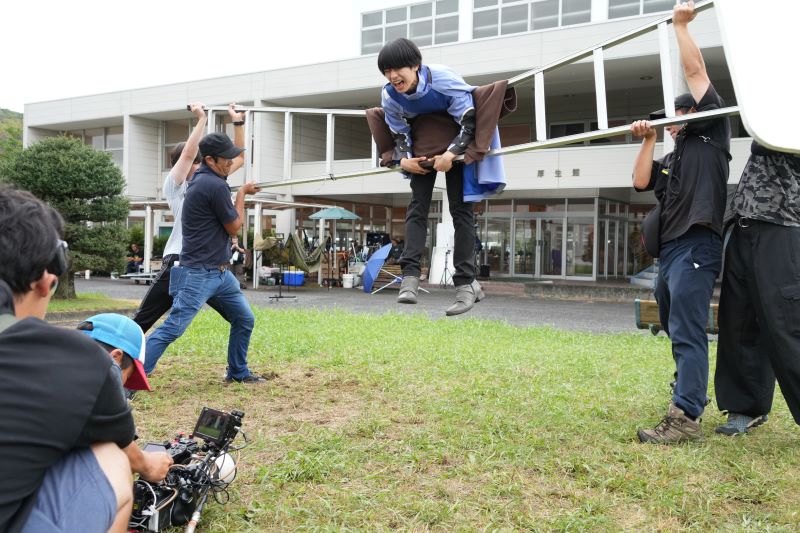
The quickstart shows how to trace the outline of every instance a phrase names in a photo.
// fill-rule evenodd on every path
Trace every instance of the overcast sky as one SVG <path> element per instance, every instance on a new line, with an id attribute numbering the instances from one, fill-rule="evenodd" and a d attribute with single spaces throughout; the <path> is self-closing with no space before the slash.
<path id="1" fill-rule="evenodd" d="M 355 57 L 359 55 L 359 10 L 352 0 L 111 0 L 5 0 L 0 10 L 3 73 L 0 77 L 0 107 L 22 112 L 27 103 L 235 74 Z"/>

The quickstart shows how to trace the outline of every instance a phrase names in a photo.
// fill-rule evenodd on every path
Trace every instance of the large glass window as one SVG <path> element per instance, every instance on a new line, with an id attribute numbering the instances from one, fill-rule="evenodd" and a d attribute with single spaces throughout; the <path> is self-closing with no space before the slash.
<path id="1" fill-rule="evenodd" d="M 512 34 L 578 24 L 587 23 L 591 21 L 591 0 L 502 0 L 500 7 L 497 0 L 473 0 L 473 38 L 478 38 Z"/>
<path id="2" fill-rule="evenodd" d="M 185 142 L 191 131 L 192 125 L 192 121 L 188 119 L 183 120 L 165 121 L 164 126 L 163 160 L 162 165 L 163 170 L 168 170 L 171 166 L 171 153 L 179 143 Z"/>
<path id="3" fill-rule="evenodd" d="M 98 151 L 104 151 L 110 154 L 115 164 L 120 168 L 123 163 L 123 147 L 124 143 L 123 130 L 123 126 L 114 126 L 114 127 L 67 131 L 65 135 L 79 139 L 87 145 L 91 146 Z"/>
<path id="4" fill-rule="evenodd" d="M 443 44 L 458 41 L 458 16 L 453 16 L 436 18 L 435 23 L 435 44 Z"/>
<path id="5" fill-rule="evenodd" d="M 380 11 L 362 13 L 361 44 L 361 54 L 377 53 L 385 43 L 401 37 L 406 37 L 414 41 L 419 46 L 427 46 L 458 41 L 458 0 L 433 0 L 407 6 L 390 8 Z"/>
<path id="6" fill-rule="evenodd" d="M 674 4 L 673 0 L 609 0 L 608 16 L 610 19 L 641 15 L 669 11 L 673 8 Z"/>

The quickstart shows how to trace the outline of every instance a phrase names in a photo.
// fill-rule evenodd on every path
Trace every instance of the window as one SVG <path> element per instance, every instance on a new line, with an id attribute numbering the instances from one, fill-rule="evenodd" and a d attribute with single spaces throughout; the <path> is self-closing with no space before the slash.
<path id="1" fill-rule="evenodd" d="M 98 151 L 104 151 L 110 154 L 115 164 L 120 168 L 123 163 L 123 126 L 115 126 L 104 128 L 95 128 L 83 130 L 76 130 L 65 132 L 65 135 L 79 139 L 87 145 L 91 146 Z"/>
<path id="2" fill-rule="evenodd" d="M 167 170 L 171 168 L 171 153 L 178 144 L 185 142 L 191 132 L 192 126 L 192 121 L 188 119 L 182 120 L 164 121 L 164 135 L 163 154 L 162 169 Z"/>
<path id="3" fill-rule="evenodd" d="M 591 0 L 502 0 L 498 5 L 498 0 L 473 0 L 473 38 L 479 38 L 513 34 L 571 25 L 591 22 Z"/>
<path id="4" fill-rule="evenodd" d="M 562 14 L 561 25 L 565 26 L 591 22 L 591 0 L 562 0 Z"/>
<path id="5" fill-rule="evenodd" d="M 609 0 L 609 6 L 608 17 L 610 19 L 671 11 L 675 3 L 670 0 Z"/>
<path id="6" fill-rule="evenodd" d="M 501 9 L 501 20 L 500 31 L 501 35 L 519 33 L 527 31 L 528 11 L 528 4 L 507 6 Z"/>
<path id="7" fill-rule="evenodd" d="M 598 123 L 595 121 L 583 121 L 581 122 L 554 122 L 549 125 L 549 139 L 592 131 L 598 130 Z M 613 137 L 598 139 L 571 144 L 567 146 L 589 145 L 624 144 L 630 141 L 628 134 L 621 134 Z M 628 123 L 625 119 L 619 118 L 608 118 L 609 128 L 626 125 Z"/>
<path id="8" fill-rule="evenodd" d="M 458 0 L 432 0 L 426 2 L 374 12 L 362 13 L 361 44 L 361 54 L 377 53 L 385 43 L 401 37 L 409 38 L 419 46 L 427 46 L 458 41 Z"/>

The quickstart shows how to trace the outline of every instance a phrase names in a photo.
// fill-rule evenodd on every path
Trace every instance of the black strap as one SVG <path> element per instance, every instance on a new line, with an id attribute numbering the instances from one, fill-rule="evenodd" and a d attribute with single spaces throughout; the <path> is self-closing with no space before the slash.
<path id="1" fill-rule="evenodd" d="M 732 159 L 732 157 L 728 150 L 724 146 L 717 142 L 713 139 L 707 136 L 697 135 L 702 141 L 716 148 L 724 153 L 729 163 Z"/>

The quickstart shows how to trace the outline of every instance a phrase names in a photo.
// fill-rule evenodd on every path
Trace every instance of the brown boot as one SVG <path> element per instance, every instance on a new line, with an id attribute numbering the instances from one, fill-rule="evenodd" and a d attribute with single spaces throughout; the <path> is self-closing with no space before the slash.
<path id="1" fill-rule="evenodd" d="M 677 443 L 702 439 L 702 431 L 700 425 L 700 419 L 692 420 L 679 408 L 671 402 L 667 414 L 657 426 L 651 430 L 638 430 L 639 441 L 643 442 L 665 444 Z"/>

